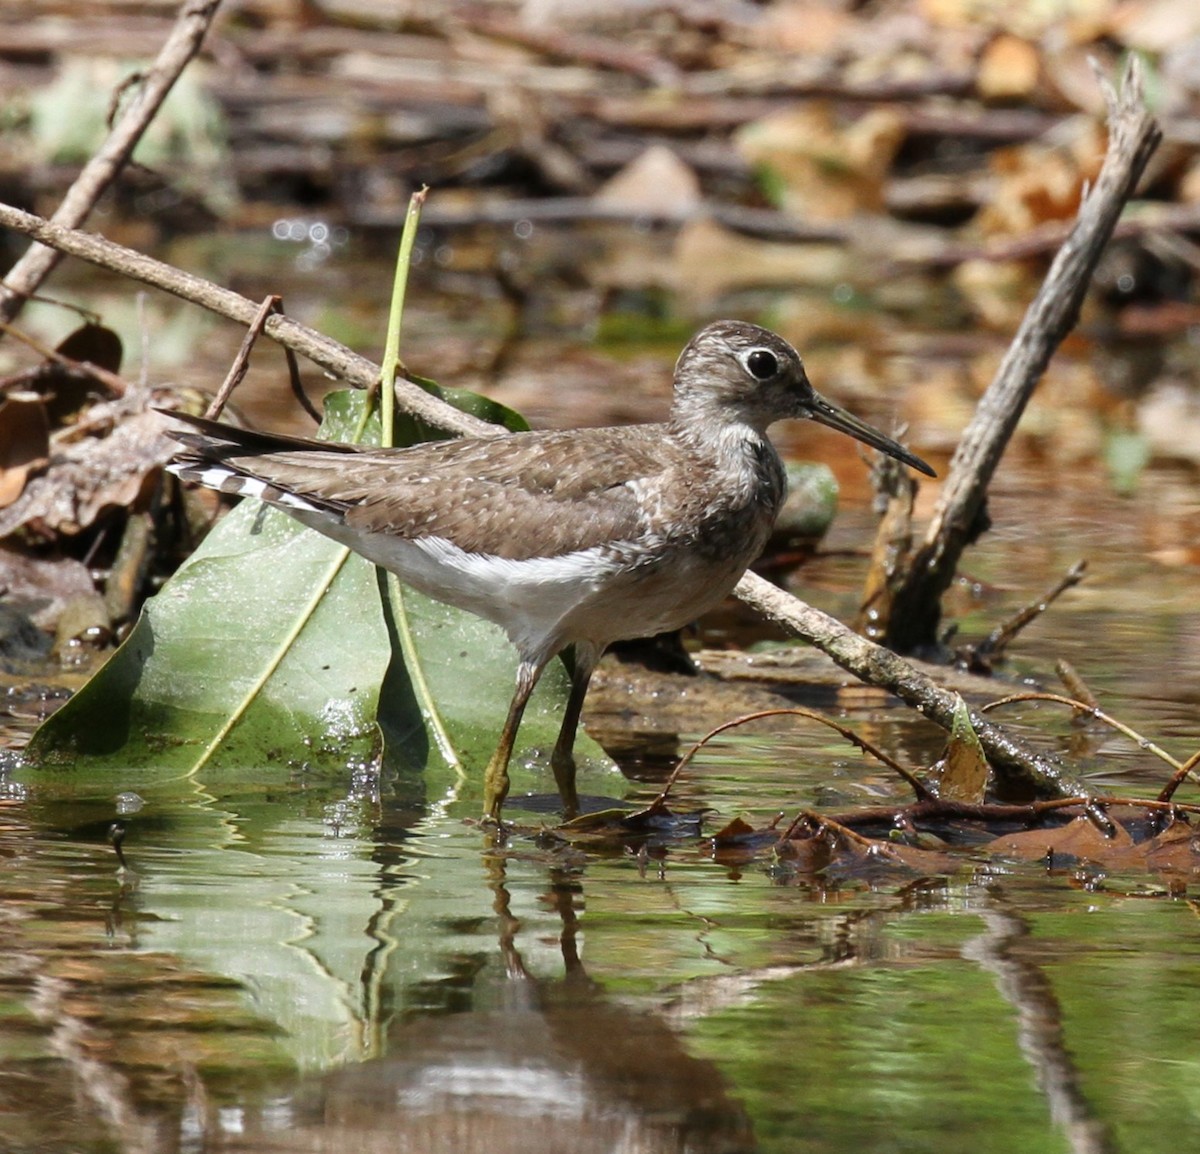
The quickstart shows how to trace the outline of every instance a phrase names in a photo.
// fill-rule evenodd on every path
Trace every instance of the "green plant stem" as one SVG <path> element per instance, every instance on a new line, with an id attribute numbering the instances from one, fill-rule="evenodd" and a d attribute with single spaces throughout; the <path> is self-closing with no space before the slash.
<path id="1" fill-rule="evenodd" d="M 411 258 L 421 211 L 428 193 L 428 188 L 424 186 L 411 195 L 399 248 L 388 322 L 387 335 L 381 373 L 381 406 L 382 446 L 389 447 L 394 445 L 395 380 L 400 366 L 399 352 L 402 317 Z"/>

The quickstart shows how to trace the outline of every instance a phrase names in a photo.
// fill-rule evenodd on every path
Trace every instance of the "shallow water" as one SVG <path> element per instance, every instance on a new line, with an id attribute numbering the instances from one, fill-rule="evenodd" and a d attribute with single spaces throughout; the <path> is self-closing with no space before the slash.
<path id="1" fill-rule="evenodd" d="M 408 804 L 397 791 L 347 797 L 343 783 L 315 783 L 268 798 L 241 792 L 152 807 L 129 819 L 122 870 L 105 842 L 107 813 L 39 790 L 7 804 L 0 850 L 4 857 L 2 1068 L 7 1150 L 519 1149 L 808 1150 L 1174 1149 L 1179 1135 L 1144 1123 L 1164 1099 L 1184 1127 L 1193 1119 L 1196 1043 L 1190 1006 L 1198 984 L 1195 908 L 1150 878 L 970 862 L 950 878 L 803 874 L 770 859 L 718 860 L 693 838 L 598 851 L 518 835 L 504 848 L 454 815 Z M 819 793 L 827 775 L 817 750 L 774 749 L 765 741 L 737 750 L 754 771 L 739 778 L 725 768 L 732 750 L 713 751 L 692 786 L 721 815 Z"/>

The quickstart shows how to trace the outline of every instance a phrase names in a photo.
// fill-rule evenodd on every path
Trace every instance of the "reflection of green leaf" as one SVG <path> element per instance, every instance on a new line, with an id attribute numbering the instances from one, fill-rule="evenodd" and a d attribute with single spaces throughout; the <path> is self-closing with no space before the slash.
<path id="1" fill-rule="evenodd" d="M 129 820 L 128 858 L 140 876 L 139 901 L 155 913 L 139 930 L 139 946 L 164 958 L 175 956 L 191 967 L 235 981 L 253 995 L 246 1001 L 275 1028 L 275 1050 L 302 1068 L 321 1068 L 369 1056 L 373 1044 L 372 955 L 380 950 L 381 909 L 388 899 L 380 892 L 378 864 L 371 858 L 375 842 L 351 821 L 332 838 L 320 815 L 303 812 L 308 802 L 298 790 L 261 799 L 236 794 L 200 804 L 174 795 Z M 233 1067 L 241 1060 L 235 1050 L 223 1057 Z M 317 789 L 320 800 L 334 796 Z"/>
<path id="2" fill-rule="evenodd" d="M 260 782 L 285 779 L 298 767 L 335 769 L 371 758 L 383 730 L 390 764 L 412 768 L 461 770 L 483 765 L 497 739 L 513 688 L 517 658 L 498 627 L 403 589 L 397 583 L 384 600 L 378 571 L 362 558 L 257 501 L 245 501 L 212 531 L 203 544 L 147 607 L 129 639 L 91 681 L 38 731 L 28 750 L 29 764 L 116 771 L 124 789 L 183 774 L 239 769 L 239 779 Z M 569 685 L 558 664 L 547 673 L 526 714 L 521 746 L 551 746 Z M 347 391 L 327 399 L 326 434 L 343 435 L 362 426 L 364 395 Z M 601 752 L 581 735 L 578 752 L 595 757 Z M 431 780 L 426 788 L 443 797 L 452 784 Z"/>

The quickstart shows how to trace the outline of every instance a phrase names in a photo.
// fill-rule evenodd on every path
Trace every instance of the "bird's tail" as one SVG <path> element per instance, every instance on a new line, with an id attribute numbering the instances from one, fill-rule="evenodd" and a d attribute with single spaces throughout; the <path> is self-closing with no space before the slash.
<path id="1" fill-rule="evenodd" d="M 185 429 L 166 429 L 167 433 L 185 448 L 165 466 L 167 471 L 186 481 L 233 495 L 251 496 L 285 508 L 316 512 L 324 511 L 321 506 L 256 474 L 254 460 L 274 453 L 334 452 L 357 453 L 360 447 L 350 444 L 255 431 L 205 418 L 170 410 L 158 410 L 166 416 L 191 428 Z"/>

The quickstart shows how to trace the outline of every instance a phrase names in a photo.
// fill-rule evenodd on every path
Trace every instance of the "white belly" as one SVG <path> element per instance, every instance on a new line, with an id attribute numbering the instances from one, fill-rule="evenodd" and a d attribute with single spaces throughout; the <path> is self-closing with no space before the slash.
<path id="1" fill-rule="evenodd" d="M 761 540 L 748 541 L 739 555 L 715 563 L 686 550 L 663 556 L 656 563 L 623 568 L 606 549 L 594 548 L 556 557 L 517 561 L 467 553 L 440 537 L 411 541 L 386 534 L 354 534 L 328 515 L 289 510 L 292 515 L 356 550 L 424 594 L 498 623 L 523 654 L 548 655 L 578 641 L 589 641 L 602 648 L 613 641 L 644 637 L 685 625 L 723 600 L 761 548 Z"/>

